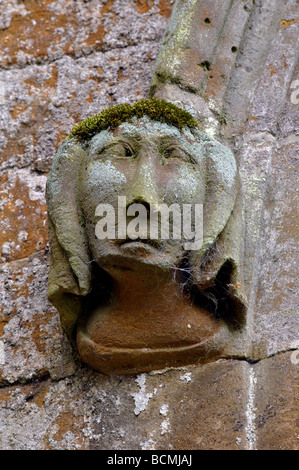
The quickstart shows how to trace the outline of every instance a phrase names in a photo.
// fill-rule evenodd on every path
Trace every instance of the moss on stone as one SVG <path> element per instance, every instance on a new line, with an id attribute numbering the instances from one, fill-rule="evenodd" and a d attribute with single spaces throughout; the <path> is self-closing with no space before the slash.
<path id="1" fill-rule="evenodd" d="M 97 114 L 89 117 L 75 125 L 67 138 L 73 137 L 80 141 L 87 140 L 99 132 L 108 128 L 117 128 L 121 123 L 129 121 L 134 117 L 140 118 L 145 115 L 149 116 L 151 119 L 175 126 L 180 129 L 184 127 L 194 128 L 198 126 L 197 122 L 190 113 L 165 100 L 154 99 L 142 99 L 132 104 L 121 104 L 108 108 Z"/>

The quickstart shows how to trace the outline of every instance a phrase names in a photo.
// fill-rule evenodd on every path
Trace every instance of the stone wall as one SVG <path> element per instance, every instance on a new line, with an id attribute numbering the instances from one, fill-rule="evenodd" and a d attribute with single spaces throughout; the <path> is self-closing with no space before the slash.
<path id="1" fill-rule="evenodd" d="M 235 355 L 201 367 L 192 366 L 129 377 L 108 377 L 92 371 L 77 362 L 61 329 L 58 314 L 47 299 L 48 251 L 46 212 L 44 192 L 47 175 L 56 150 L 75 122 L 110 105 L 126 101 L 131 102 L 148 95 L 158 52 L 174 2 L 170 0 L 5 0 L 0 3 L 0 181 L 0 287 L 0 449 L 295 449 L 298 444 L 298 400 L 295 381 L 298 376 L 298 319 L 295 300 L 296 290 L 295 236 L 296 198 L 295 160 L 298 153 L 298 102 L 294 93 L 299 86 L 298 51 L 298 5 L 296 1 L 283 2 L 284 11 L 279 12 L 270 47 L 261 64 L 259 78 L 256 82 L 249 115 L 244 132 L 227 138 L 238 155 L 245 193 L 245 213 L 246 283 L 250 306 L 246 336 L 248 355 L 242 358 Z M 219 84 L 228 67 L 222 49 L 214 66 L 218 85 L 209 78 L 205 90 L 201 92 L 207 103 L 207 124 L 219 124 L 217 105 L 225 93 Z M 205 26 L 211 25 L 218 2 L 206 2 L 202 18 Z M 253 7 L 251 1 L 235 2 L 242 5 L 242 15 Z M 235 18 L 241 13 L 236 7 Z"/>

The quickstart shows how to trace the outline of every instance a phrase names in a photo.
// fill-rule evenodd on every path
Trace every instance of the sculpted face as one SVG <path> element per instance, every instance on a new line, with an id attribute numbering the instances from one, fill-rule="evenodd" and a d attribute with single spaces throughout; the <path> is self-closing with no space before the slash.
<path id="1" fill-rule="evenodd" d="M 240 235 L 238 222 L 238 175 L 235 160 L 230 150 L 199 132 L 186 127 L 182 129 L 143 116 L 97 133 L 87 142 L 80 144 L 70 140 L 60 148 L 49 177 L 47 190 L 51 251 L 51 267 L 49 281 L 49 298 L 60 312 L 62 324 L 83 361 L 94 368 L 108 374 L 123 373 L 135 373 L 171 366 L 210 361 L 221 356 L 235 329 L 240 328 L 244 318 L 244 304 L 241 293 L 237 292 L 238 276 L 238 242 Z M 181 209 L 185 206 L 203 208 L 203 244 L 196 250 L 185 244 L 187 238 L 174 236 L 163 237 L 160 231 L 153 236 L 149 225 L 153 206 L 157 212 L 164 205 L 174 205 Z M 196 228 L 196 220 L 190 218 L 193 232 Z M 104 218 L 108 238 L 103 237 Z M 127 231 L 123 232 L 124 220 Z"/>
<path id="2" fill-rule="evenodd" d="M 154 125 L 150 119 L 144 118 L 134 124 L 124 123 L 113 131 L 105 131 L 97 135 L 91 140 L 82 177 L 81 200 L 90 245 L 93 257 L 101 267 L 108 267 L 117 258 L 119 264 L 132 263 L 132 258 L 151 264 L 171 267 L 180 263 L 184 255 L 183 240 L 164 239 L 149 240 L 150 233 L 145 239 L 135 241 L 128 237 L 118 238 L 118 216 L 115 217 L 115 239 L 97 240 L 95 229 L 99 217 L 95 215 L 98 205 L 108 203 L 115 208 L 116 216 L 119 208 L 119 196 L 125 197 L 126 207 L 136 204 L 142 204 L 148 212 L 148 222 L 150 217 L 150 206 L 155 207 L 165 204 L 169 207 L 174 203 L 180 207 L 184 204 L 203 204 L 205 192 L 205 164 L 202 144 L 188 131 L 183 134 L 177 129 L 166 124 Z M 127 215 L 127 225 L 134 218 Z"/>

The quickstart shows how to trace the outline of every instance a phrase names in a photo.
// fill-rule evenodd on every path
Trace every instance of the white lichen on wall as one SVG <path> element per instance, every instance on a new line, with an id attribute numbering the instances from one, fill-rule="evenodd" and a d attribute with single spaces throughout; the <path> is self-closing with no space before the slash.
<path id="1" fill-rule="evenodd" d="M 145 410 L 150 399 L 151 397 L 152 399 L 153 393 L 151 392 L 146 392 L 146 374 L 141 374 L 137 376 L 136 381 L 140 389 L 137 393 L 132 393 L 131 395 L 134 399 L 135 405 L 134 412 L 137 417 L 141 412 Z"/>

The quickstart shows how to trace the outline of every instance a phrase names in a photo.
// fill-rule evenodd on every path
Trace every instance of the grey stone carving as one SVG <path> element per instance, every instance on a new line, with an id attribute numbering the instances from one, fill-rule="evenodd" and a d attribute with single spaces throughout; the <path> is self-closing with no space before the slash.
<path id="1" fill-rule="evenodd" d="M 49 280 L 49 298 L 60 312 L 62 324 L 82 360 L 91 366 L 106 373 L 134 373 L 170 366 L 211 361 L 221 356 L 232 335 L 244 326 L 246 310 L 240 271 L 241 230 L 240 183 L 235 158 L 229 149 L 196 128 L 156 120 L 145 110 L 144 115 L 131 118 L 122 117 L 122 122 L 115 127 L 111 126 L 80 139 L 75 135 L 59 148 L 48 179 L 47 190 L 51 252 L 51 266 Z M 96 208 L 105 203 L 116 209 L 120 197 L 126 200 L 125 212 L 132 204 L 142 205 L 150 216 L 151 207 L 170 206 L 175 203 L 180 208 L 185 204 L 203 206 L 203 244 L 197 249 L 185 249 L 184 239 L 163 239 L 160 233 L 156 238 L 139 237 L 133 241 L 128 235 L 116 236 L 120 218 L 114 218 L 115 228 L 113 238 L 101 240 L 96 236 L 96 227 L 100 218 Z M 127 211 L 126 224 L 130 223 L 136 214 Z M 168 106 L 166 102 L 148 100 L 157 104 Z M 180 108 L 170 105 L 179 114 Z"/>

